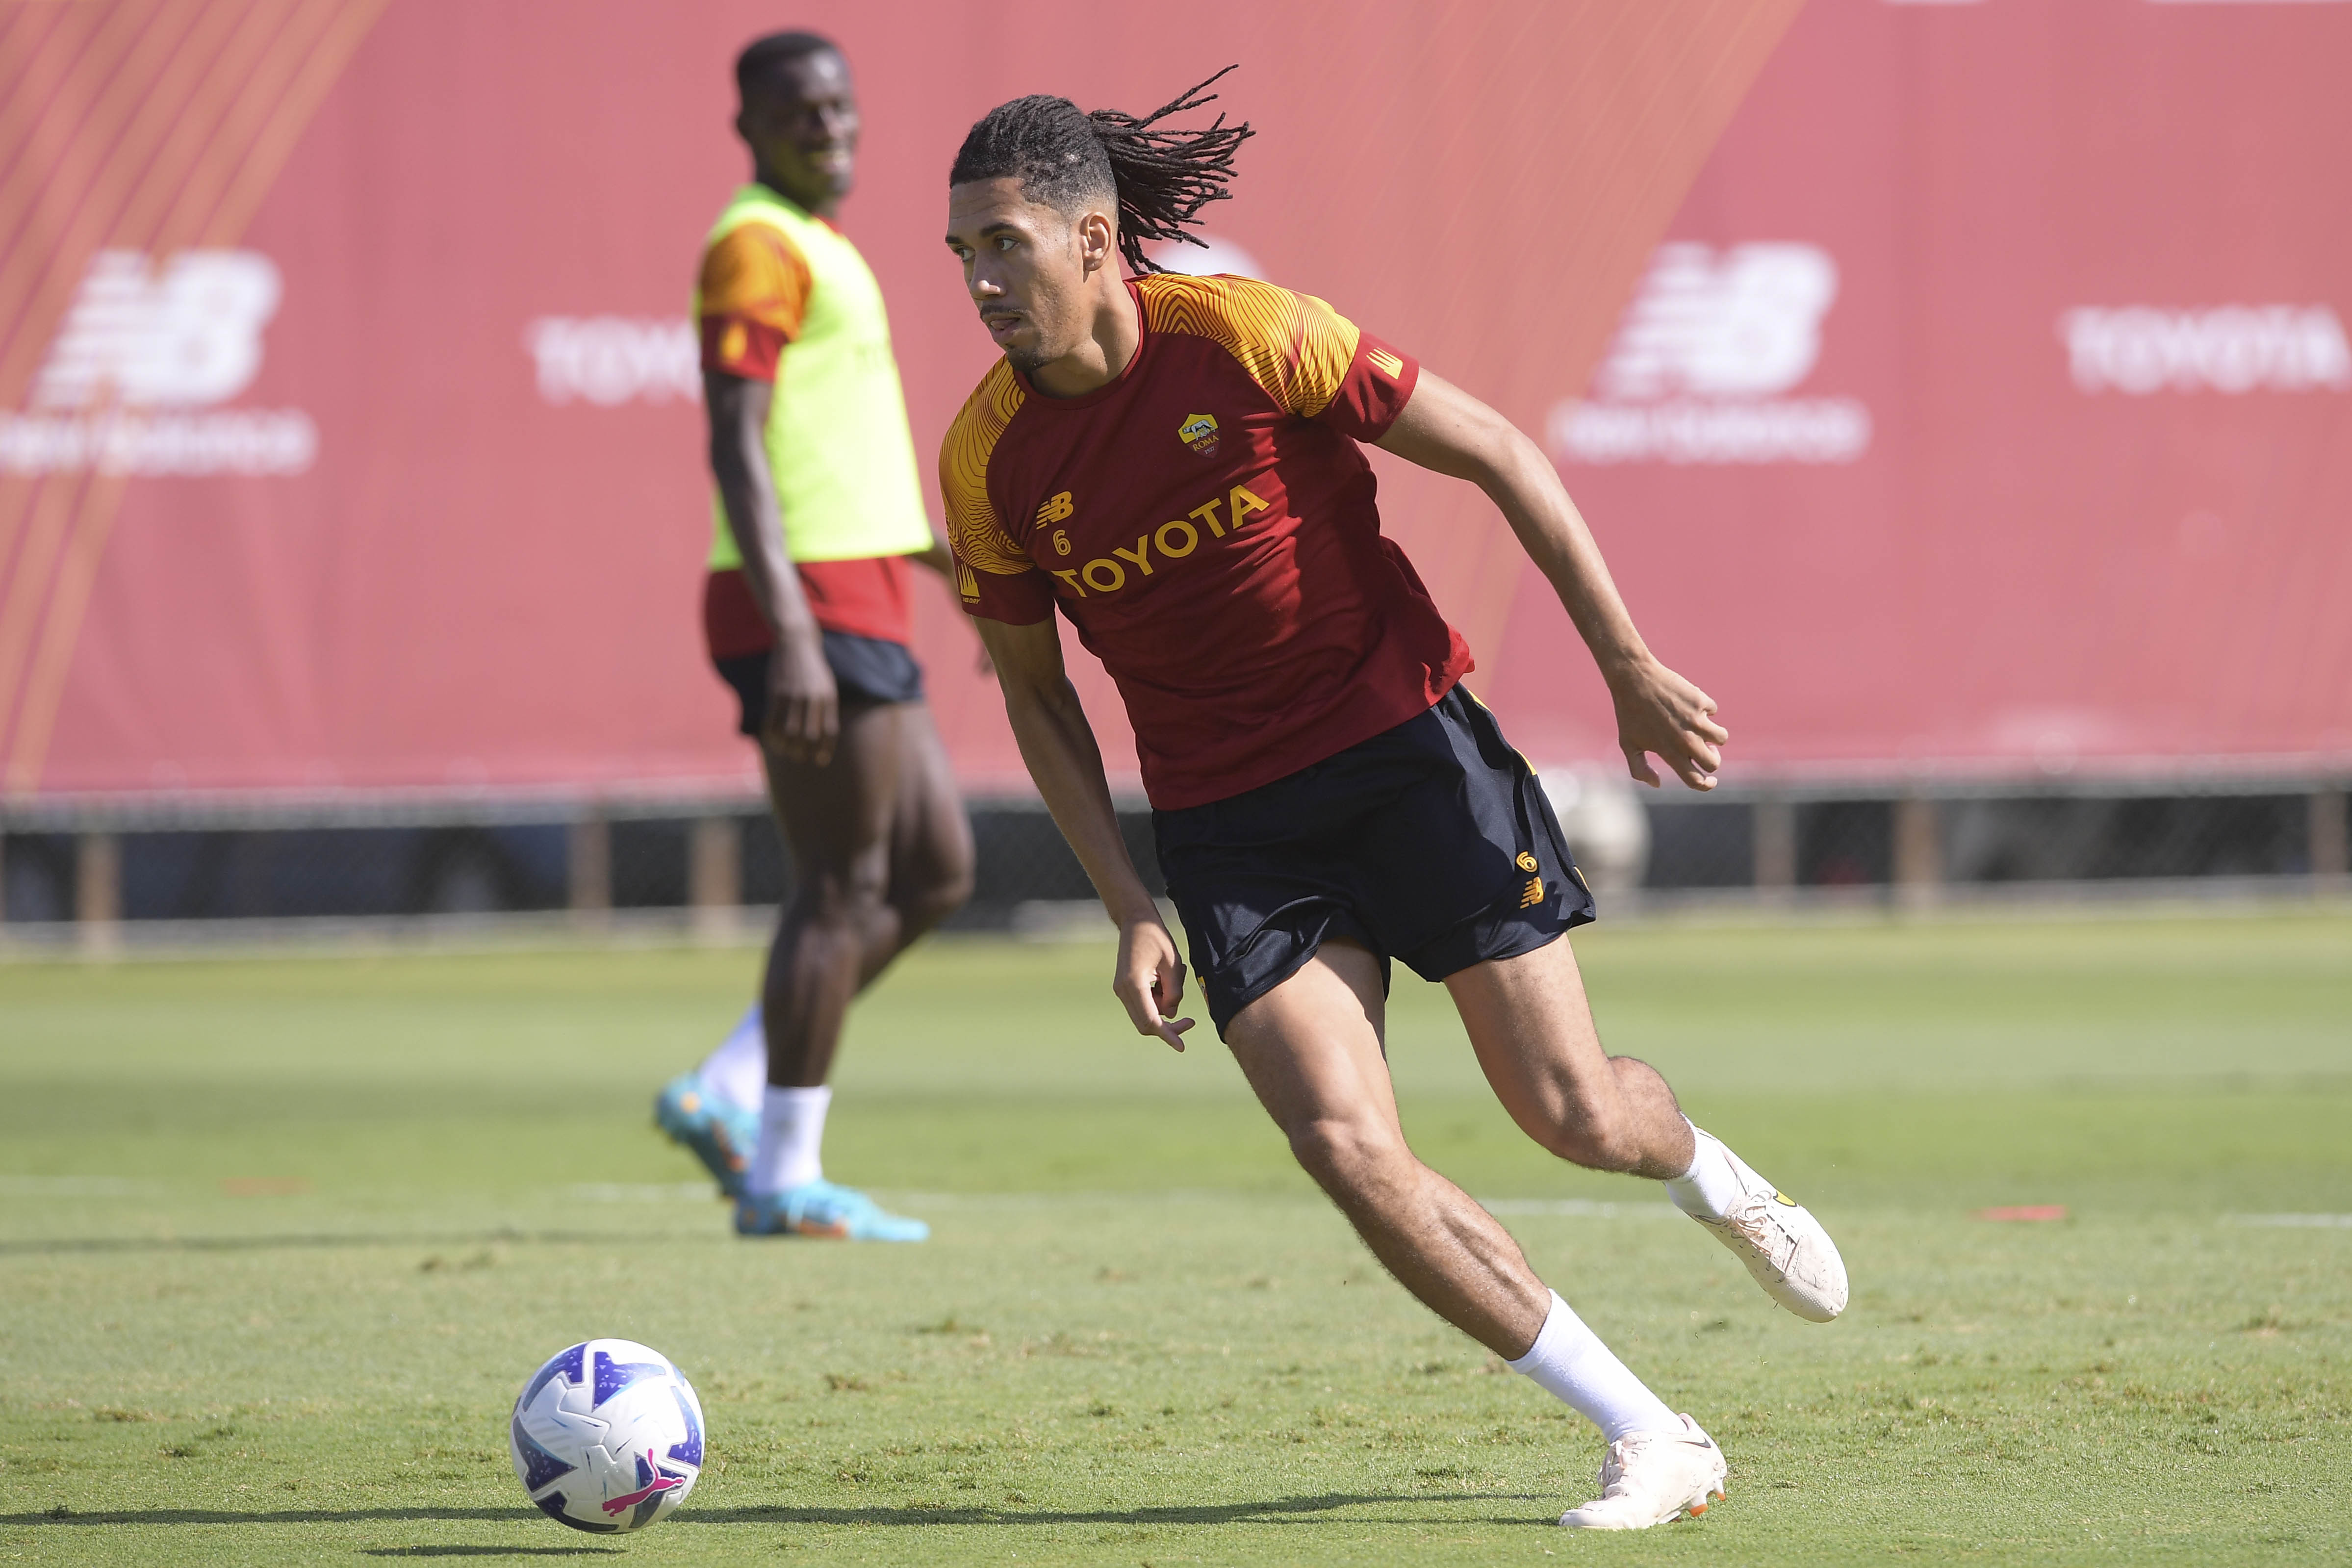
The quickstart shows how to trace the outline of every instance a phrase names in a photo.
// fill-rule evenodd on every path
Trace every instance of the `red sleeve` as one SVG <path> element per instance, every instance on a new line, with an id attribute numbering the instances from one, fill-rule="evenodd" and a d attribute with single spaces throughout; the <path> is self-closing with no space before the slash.
<path id="1" fill-rule="evenodd" d="M 988 498 L 985 527 L 949 528 L 951 551 L 957 562 L 960 599 L 969 615 L 1013 625 L 1033 625 L 1051 618 L 1055 611 L 1052 584 L 1046 574 L 996 521 L 998 514 L 992 495 Z M 978 477 L 981 487 L 987 485 L 985 473 Z"/>
<path id="2" fill-rule="evenodd" d="M 805 259 L 784 234 L 765 223 L 744 223 L 723 237 L 705 256 L 699 283 L 698 332 L 702 368 L 755 380 L 773 381 L 778 374 L 782 351 L 801 331 L 812 279 Z"/>
<path id="3" fill-rule="evenodd" d="M 1360 333 L 1354 354 L 1334 396 L 1317 417 L 1359 441 L 1371 444 L 1385 435 L 1406 406 L 1417 380 L 1419 367 L 1416 360 L 1368 333 Z"/>
<path id="4" fill-rule="evenodd" d="M 961 600 L 968 615 L 1012 625 L 1033 625 L 1051 618 L 1055 612 L 1055 597 L 1045 572 L 1034 566 L 1015 574 L 1003 574 L 975 571 L 958 556 Z"/>
<path id="5" fill-rule="evenodd" d="M 941 447 L 939 468 L 947 532 L 954 560 L 959 597 L 969 615 L 1014 625 L 1032 625 L 1051 617 L 1055 609 L 1051 581 L 1005 527 L 992 484 L 991 458 L 1024 397 L 1020 384 L 1008 365 L 1001 361 L 981 384 L 950 426 Z"/>

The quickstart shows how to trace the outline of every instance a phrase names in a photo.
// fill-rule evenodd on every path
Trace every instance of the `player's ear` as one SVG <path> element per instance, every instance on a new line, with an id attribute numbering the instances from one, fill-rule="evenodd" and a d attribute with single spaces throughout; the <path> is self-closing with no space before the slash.
<path id="1" fill-rule="evenodd" d="M 1075 226 L 1079 257 L 1083 270 L 1089 274 L 1108 264 L 1115 251 L 1116 242 L 1116 227 L 1109 216 L 1097 210 L 1090 210 L 1081 216 Z"/>

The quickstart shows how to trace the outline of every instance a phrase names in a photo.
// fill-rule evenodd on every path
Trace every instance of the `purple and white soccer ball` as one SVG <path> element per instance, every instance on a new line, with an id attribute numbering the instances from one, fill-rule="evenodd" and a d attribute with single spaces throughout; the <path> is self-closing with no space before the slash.
<path id="1" fill-rule="evenodd" d="M 526 1384 L 512 1408 L 509 1449 L 517 1474 L 533 1502 L 556 1521 L 582 1531 L 604 1533 L 631 1532 L 664 1519 L 686 1499 L 698 1476 L 704 1458 L 704 1423 L 698 1399 L 688 1381 L 666 1357 L 641 1343 L 617 1339 L 597 1339 L 572 1346 L 546 1362 Z"/>

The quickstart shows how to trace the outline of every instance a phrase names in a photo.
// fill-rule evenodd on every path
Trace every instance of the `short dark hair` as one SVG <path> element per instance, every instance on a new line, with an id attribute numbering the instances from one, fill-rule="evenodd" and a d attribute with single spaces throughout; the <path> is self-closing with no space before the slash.
<path id="1" fill-rule="evenodd" d="M 767 35 L 753 40 L 741 50 L 735 60 L 734 74 L 740 100 L 746 103 L 774 89 L 779 68 L 819 53 L 842 54 L 837 45 L 825 37 L 810 31 L 793 30 Z"/>
<path id="2" fill-rule="evenodd" d="M 1186 132 L 1152 128 L 1162 119 L 1216 100 L 1203 90 L 1235 67 L 1230 66 L 1148 116 L 1137 117 L 1111 110 L 1081 110 L 1067 99 L 1035 94 L 1000 105 L 971 128 L 950 169 L 950 185 L 992 178 L 1015 177 L 1029 198 L 1068 213 L 1089 198 L 1110 198 L 1116 205 L 1120 249 L 1131 270 L 1139 274 L 1163 270 L 1142 255 L 1147 239 L 1205 245 L 1192 231 L 1200 208 L 1227 195 L 1238 144 L 1254 133 L 1246 121 L 1228 128 L 1222 114 L 1207 129 Z"/>

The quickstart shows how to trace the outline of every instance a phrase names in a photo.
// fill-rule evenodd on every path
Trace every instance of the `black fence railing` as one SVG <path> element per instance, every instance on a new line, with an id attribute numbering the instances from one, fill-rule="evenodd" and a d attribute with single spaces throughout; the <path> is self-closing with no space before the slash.
<path id="1" fill-rule="evenodd" d="M 0 809 L 0 940 L 75 925 L 565 911 L 592 920 L 614 911 L 686 911 L 728 928 L 735 910 L 780 902 L 791 889 L 791 864 L 763 808 L 746 797 L 717 797 L 613 806 L 508 801 L 315 804 L 299 808 L 58 802 Z M 1598 773 L 1546 774 L 1573 845 L 1603 897 L 1801 899 L 1816 894 L 1919 901 L 1949 891 L 2021 886 L 2305 879 L 2325 889 L 2347 877 L 2352 810 L 2344 779 L 2081 784 L 2068 789 L 1980 786 L 1942 793 L 1871 789 L 1649 795 Z M 949 929 L 1006 929 L 1091 898 L 1088 882 L 1049 817 L 1035 800 L 979 799 L 970 806 L 978 856 L 975 896 Z M 1137 802 L 1121 810 L 1121 826 L 1139 869 L 1159 891 L 1149 812 Z"/>

